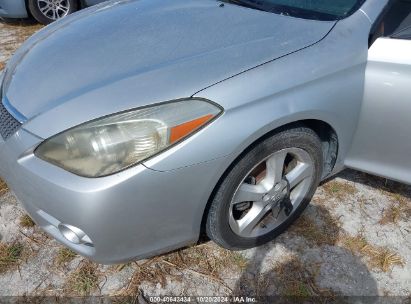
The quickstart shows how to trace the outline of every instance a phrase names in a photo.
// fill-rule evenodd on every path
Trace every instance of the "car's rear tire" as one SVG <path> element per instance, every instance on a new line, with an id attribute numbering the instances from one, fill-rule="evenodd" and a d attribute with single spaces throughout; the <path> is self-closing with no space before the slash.
<path id="1" fill-rule="evenodd" d="M 216 191 L 208 212 L 206 224 L 206 232 L 211 239 L 223 247 L 236 250 L 249 248 L 261 245 L 272 240 L 287 229 L 300 215 L 309 203 L 319 183 L 322 172 L 323 159 L 322 154 L 321 141 L 315 132 L 305 127 L 297 127 L 280 131 L 256 144 L 235 163 L 220 184 Z"/>
<path id="2" fill-rule="evenodd" d="M 28 0 L 28 7 L 29 11 L 34 18 L 39 22 L 43 24 L 49 24 L 74 12 L 78 9 L 78 0 Z"/>

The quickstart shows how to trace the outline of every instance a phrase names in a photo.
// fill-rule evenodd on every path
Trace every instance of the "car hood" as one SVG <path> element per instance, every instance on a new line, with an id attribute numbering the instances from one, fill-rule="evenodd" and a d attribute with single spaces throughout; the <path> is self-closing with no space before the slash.
<path id="1" fill-rule="evenodd" d="M 11 106 L 25 116 L 34 132 L 46 136 L 85 121 L 115 112 L 153 103 L 191 96 L 200 90 L 257 66 L 314 44 L 324 37 L 333 28 L 334 22 L 323 22 L 284 16 L 211 0 L 140 0 L 136 1 L 112 1 L 101 4 L 68 17 L 38 32 L 23 45 L 7 65 L 3 92 Z M 52 114 L 56 122 L 53 126 L 41 127 L 38 117 L 47 117 Z"/>

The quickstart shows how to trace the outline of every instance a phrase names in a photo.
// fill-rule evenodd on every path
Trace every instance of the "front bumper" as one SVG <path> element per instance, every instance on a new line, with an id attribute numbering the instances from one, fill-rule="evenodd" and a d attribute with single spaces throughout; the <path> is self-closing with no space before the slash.
<path id="1" fill-rule="evenodd" d="M 209 197 L 222 172 L 226 159 L 223 158 L 171 171 L 161 172 L 139 165 L 123 172 L 108 177 L 92 179 L 77 176 L 34 157 L 32 150 L 43 140 L 22 129 L 21 129 L 5 142 L 0 137 L 0 176 L 4 179 L 36 223 L 56 239 L 80 254 L 98 262 L 107 264 L 123 262 L 138 258 L 143 258 L 171 250 L 197 241 L 199 235 L 203 212 Z M 87 245 L 76 245 L 66 240 L 57 228 L 60 222 L 80 228 L 91 238 L 94 247 Z"/>
<path id="2" fill-rule="evenodd" d="M 28 16 L 27 10 L 26 8 L 25 1 L 23 0 L 2 0 L 0 3 L 0 17 L 9 18 L 27 18 Z"/>

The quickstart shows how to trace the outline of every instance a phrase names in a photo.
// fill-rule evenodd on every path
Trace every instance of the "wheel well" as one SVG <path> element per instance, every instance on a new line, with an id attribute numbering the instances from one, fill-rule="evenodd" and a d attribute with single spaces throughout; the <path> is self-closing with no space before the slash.
<path id="1" fill-rule="evenodd" d="M 332 171 L 336 162 L 338 151 L 338 138 L 334 129 L 327 123 L 321 120 L 310 119 L 306 120 L 301 120 L 284 125 L 265 134 L 251 144 L 233 161 L 220 178 L 214 188 L 210 196 L 203 214 L 201 226 L 200 242 L 205 236 L 205 227 L 209 208 L 216 192 L 221 183 L 239 158 L 240 158 L 252 148 L 256 144 L 271 136 L 275 133 L 294 127 L 299 127 L 303 126 L 311 129 L 318 135 L 322 143 L 323 157 L 324 161 L 322 179 L 328 176 Z"/>
<path id="2" fill-rule="evenodd" d="M 30 8 L 29 10 L 29 5 L 28 0 L 25 0 L 25 4 L 28 17 L 29 18 L 34 18 L 31 13 Z"/>
<path id="3" fill-rule="evenodd" d="M 331 173 L 333 169 L 337 159 L 338 149 L 338 139 L 337 135 L 335 131 L 328 123 L 318 120 L 304 120 L 300 122 L 314 131 L 319 137 L 322 143 L 323 157 L 324 161 L 323 168 L 323 173 L 322 178 L 327 177 Z"/>

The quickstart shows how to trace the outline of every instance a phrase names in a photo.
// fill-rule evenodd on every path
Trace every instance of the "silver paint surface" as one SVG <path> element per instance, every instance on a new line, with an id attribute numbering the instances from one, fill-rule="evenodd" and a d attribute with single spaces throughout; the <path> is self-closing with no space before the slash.
<path id="1" fill-rule="evenodd" d="M 409 146 L 398 141 L 409 140 L 409 125 L 402 119 L 394 123 L 373 105 L 374 99 L 382 109 L 392 106 L 383 96 L 390 93 L 380 86 L 389 77 L 397 86 L 410 77 L 410 67 L 368 62 L 368 39 L 371 27 L 388 1 L 368 0 L 355 14 L 337 22 L 314 21 L 278 15 L 227 4 L 222 8 L 215 0 L 141 0 L 137 1 L 114 1 L 100 4 L 68 17 L 47 27 L 29 39 L 8 63 L 3 93 L 15 109 L 26 117 L 22 129 L 6 142 L 0 141 L 0 172 L 37 223 L 57 239 L 79 253 L 99 262 L 114 263 L 156 254 L 194 242 L 198 239 L 205 208 L 214 188 L 225 171 L 245 149 L 262 136 L 281 126 L 303 120 L 317 120 L 329 124 L 338 135 L 338 157 L 333 173 L 347 166 L 411 183 L 411 176 L 394 170 L 384 170 L 408 161 Z M 36 158 L 32 150 L 46 138 L 84 122 L 124 110 L 190 96 L 205 98 L 220 104 L 224 109 L 224 114 L 195 135 L 144 163 L 114 175 L 96 179 L 82 178 Z M 76 226 L 85 232 L 95 243 L 94 248 L 70 244 L 55 229 L 61 223 Z M 405 85 L 398 90 L 391 89 L 398 108 L 391 109 L 394 117 L 402 117 L 410 111 Z M 388 128 L 376 129 L 376 117 Z M 387 76 L 386 71 L 395 71 L 401 75 Z M 400 137 L 394 128 L 402 123 Z M 379 141 L 371 141 L 376 132 L 381 137 Z M 375 162 L 367 168 L 367 159 Z M 388 157 L 392 151 L 395 159 Z"/>

